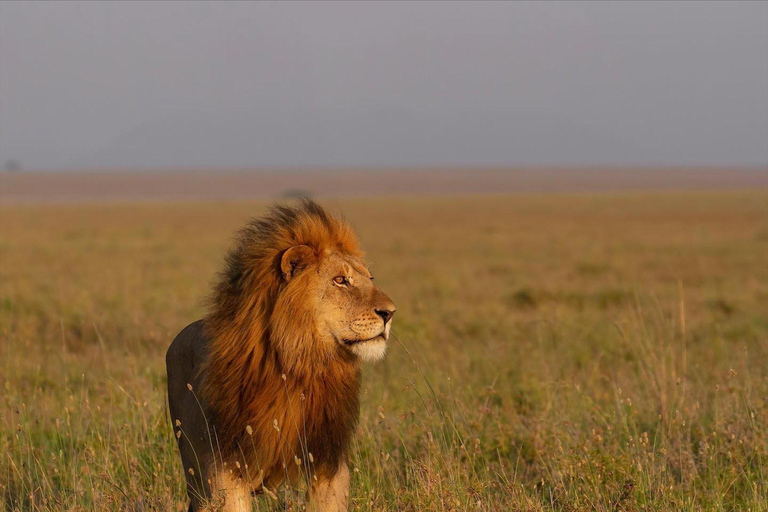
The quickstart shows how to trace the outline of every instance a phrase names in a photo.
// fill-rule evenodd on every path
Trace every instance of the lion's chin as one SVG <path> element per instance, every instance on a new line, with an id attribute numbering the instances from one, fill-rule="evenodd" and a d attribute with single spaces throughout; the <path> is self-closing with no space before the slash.
<path id="1" fill-rule="evenodd" d="M 358 342 L 348 346 L 348 349 L 359 358 L 362 362 L 375 362 L 382 359 L 386 353 L 387 347 L 387 343 L 385 338 L 382 334 L 369 340 Z"/>

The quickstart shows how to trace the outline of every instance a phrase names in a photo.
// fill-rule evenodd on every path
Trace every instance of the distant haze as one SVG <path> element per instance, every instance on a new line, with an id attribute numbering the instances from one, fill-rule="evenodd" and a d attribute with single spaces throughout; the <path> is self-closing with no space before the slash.
<path id="1" fill-rule="evenodd" d="M 768 2 L 709 2 L 376 3 L 26 2 L 0 3 L 0 165 L 13 158 L 29 169 L 236 167 L 615 165 L 768 165 Z"/>

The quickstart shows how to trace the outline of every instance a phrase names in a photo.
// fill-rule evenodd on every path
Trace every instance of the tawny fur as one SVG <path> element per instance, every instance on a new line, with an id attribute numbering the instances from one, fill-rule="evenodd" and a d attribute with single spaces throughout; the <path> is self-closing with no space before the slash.
<path id="1" fill-rule="evenodd" d="M 238 461 L 242 479 L 277 485 L 286 478 L 294 479 L 300 471 L 332 476 L 344 460 L 359 412 L 359 363 L 339 345 L 331 350 L 321 347 L 303 287 L 281 279 L 281 256 L 291 247 L 306 245 L 319 255 L 331 252 L 359 259 L 363 256 L 351 227 L 342 220 L 329 215 L 314 202 L 305 201 L 298 207 L 275 207 L 266 218 L 253 221 L 242 230 L 210 299 L 210 313 L 205 319 L 205 333 L 210 340 L 202 373 L 202 396 L 210 411 L 221 457 L 231 468 Z M 297 280 L 307 278 L 299 273 Z"/>

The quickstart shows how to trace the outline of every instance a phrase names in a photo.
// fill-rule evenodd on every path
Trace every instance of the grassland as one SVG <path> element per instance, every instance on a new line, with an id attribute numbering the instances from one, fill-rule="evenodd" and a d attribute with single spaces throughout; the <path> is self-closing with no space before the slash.
<path id="1" fill-rule="evenodd" d="M 536 195 L 447 198 L 354 199 L 330 202 L 356 224 L 379 284 L 398 304 L 393 343 L 385 363 L 365 369 L 362 413 L 353 451 L 352 511 L 768 510 L 768 191 L 727 192 Z M 146 203 L 111 205 L 8 206 L 0 208 L 0 501 L 6 510 L 181 510 L 186 508 L 185 487 L 166 408 L 163 356 L 168 343 L 183 326 L 203 315 L 202 300 L 235 229 L 265 208 L 261 203 Z M 261 499 L 257 509 L 301 509 L 301 494 L 285 489 L 278 500 Z"/>

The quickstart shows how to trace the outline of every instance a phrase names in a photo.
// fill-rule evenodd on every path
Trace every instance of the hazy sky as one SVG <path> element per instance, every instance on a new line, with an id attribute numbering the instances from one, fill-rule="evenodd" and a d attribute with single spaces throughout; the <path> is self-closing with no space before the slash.
<path id="1" fill-rule="evenodd" d="M 524 3 L 359 3 L 45 2 L 22 3 L 0 2 L 0 162 L 18 158 L 26 168 L 125 167 L 468 165 L 591 164 L 768 165 L 768 2 Z"/>

